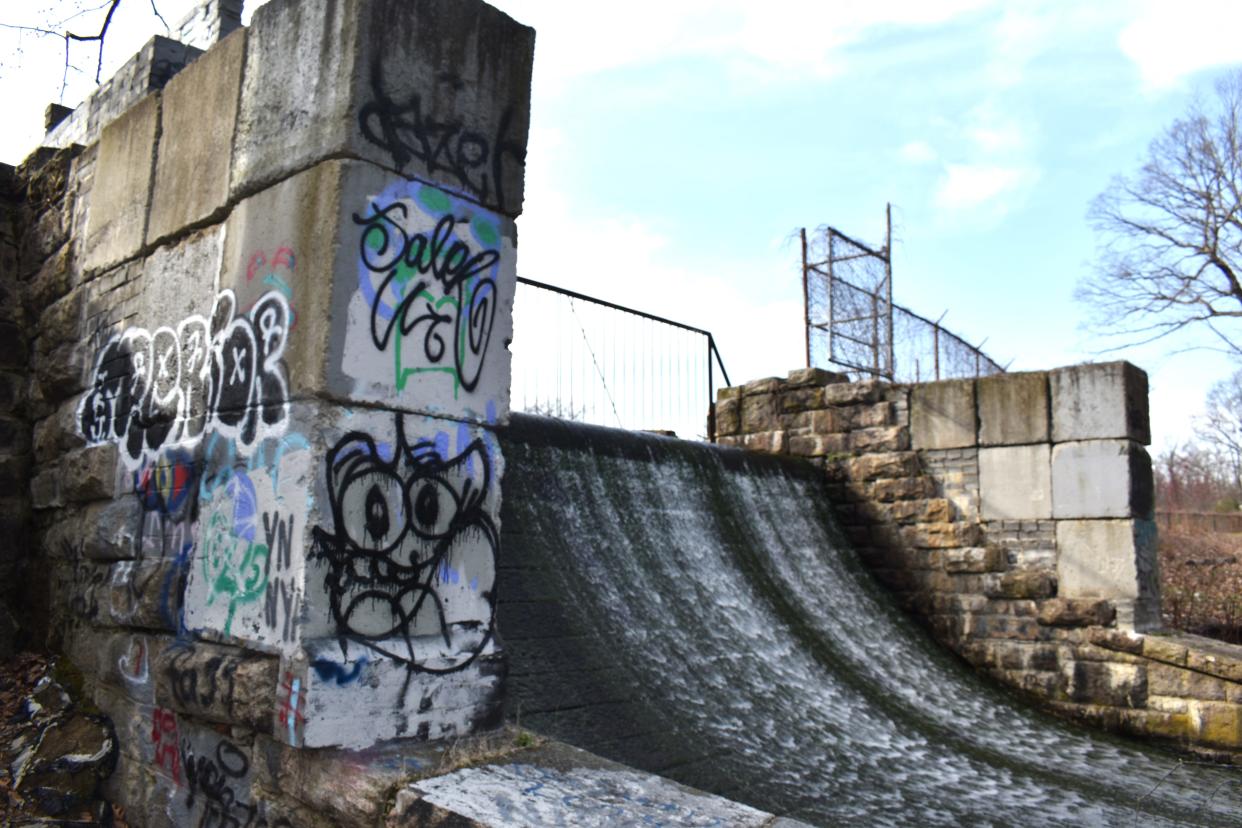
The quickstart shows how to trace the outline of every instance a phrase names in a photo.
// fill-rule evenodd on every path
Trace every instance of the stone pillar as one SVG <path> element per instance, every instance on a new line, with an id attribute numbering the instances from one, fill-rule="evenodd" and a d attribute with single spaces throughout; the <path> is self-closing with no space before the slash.
<path id="1" fill-rule="evenodd" d="M 1141 630 L 1160 626 L 1160 595 L 1151 461 L 1144 447 L 1150 441 L 1146 373 L 1128 363 L 1116 362 L 1069 367 L 1049 373 L 1053 446 L 1051 455 L 1052 513 L 1057 520 L 1057 572 L 1060 596 L 1067 598 L 1106 598 L 1116 605 L 1118 626 Z"/>
<path id="2" fill-rule="evenodd" d="M 180 561 L 184 585 L 179 634 L 279 656 L 279 674 L 271 690 L 270 731 L 287 745 L 357 747 L 396 737 L 445 738 L 500 722 L 505 662 L 493 615 L 503 457 L 493 431 L 508 419 L 517 214 L 521 210 L 534 32 L 477 0 L 275 0 L 257 11 L 250 28 L 227 38 L 103 133 L 87 234 L 86 268 L 138 267 L 143 284 L 129 325 L 100 349 L 76 416 L 89 443 L 112 442 L 144 508 L 139 546 Z"/>

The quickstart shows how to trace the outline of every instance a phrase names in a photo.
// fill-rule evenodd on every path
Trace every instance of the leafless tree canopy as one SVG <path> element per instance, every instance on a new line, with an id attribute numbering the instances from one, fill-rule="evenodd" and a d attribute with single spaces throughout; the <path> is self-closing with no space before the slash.
<path id="1" fill-rule="evenodd" d="M 1242 174 L 1242 136 L 1238 133 L 1242 111 L 1242 72 L 1219 81 L 1210 107 L 1196 106 L 1152 143 L 1146 163 L 1133 177 L 1118 177 L 1093 203 L 1089 219 L 1104 239 L 1096 274 L 1080 286 L 1078 298 L 1091 304 L 1101 330 L 1124 341 L 1123 345 L 1144 343 L 1190 327 L 1211 329 L 1222 349 L 1242 358 Z"/>
<path id="2" fill-rule="evenodd" d="M 1198 436 L 1217 456 L 1219 464 L 1229 476 L 1236 494 L 1242 495 L 1242 371 L 1238 371 L 1228 378 L 1213 385 L 1207 397 L 1206 412 L 1197 425 L 1196 431 Z"/>

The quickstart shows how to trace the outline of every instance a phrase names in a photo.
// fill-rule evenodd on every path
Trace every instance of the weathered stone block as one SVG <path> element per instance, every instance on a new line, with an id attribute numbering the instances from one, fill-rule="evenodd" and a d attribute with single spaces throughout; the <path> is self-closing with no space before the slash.
<path id="1" fill-rule="evenodd" d="M 987 591 L 988 595 L 999 598 L 1040 600 L 1048 598 L 1056 594 L 1058 587 L 1057 579 L 1048 573 L 1035 570 L 1018 570 L 1005 573 L 993 583 Z"/>
<path id="2" fill-rule="evenodd" d="M 1091 440 L 1056 444 L 1052 451 L 1052 513 L 1055 518 L 1151 518 L 1154 506 L 1154 485 L 1150 458 L 1143 446 L 1128 440 Z"/>
<path id="3" fill-rule="evenodd" d="M 849 432 L 847 444 L 850 450 L 856 452 L 890 452 L 903 451 L 910 448 L 908 430 L 903 427 L 894 426 L 885 428 L 860 428 Z"/>
<path id="4" fill-rule="evenodd" d="M 811 367 L 790 371 L 787 376 L 786 384 L 793 387 L 810 385 L 811 386 L 822 386 L 830 384 L 850 382 L 848 376 L 842 373 L 826 371 L 820 368 Z"/>
<path id="5" fill-rule="evenodd" d="M 715 413 L 716 433 L 721 436 L 738 434 L 741 429 L 740 409 L 740 398 L 720 399 L 715 406 Z"/>
<path id="6" fill-rule="evenodd" d="M 843 467 L 849 479 L 856 481 L 869 481 L 884 478 L 911 478 L 920 472 L 917 455 L 913 452 L 891 452 L 865 455 L 843 461 Z"/>
<path id="7" fill-rule="evenodd" d="M 791 446 L 796 438 L 788 438 L 785 431 L 777 430 L 743 434 L 741 445 L 748 450 L 769 453 L 786 453 L 787 446 Z"/>
<path id="8" fill-rule="evenodd" d="M 90 199 L 86 235 L 85 270 L 96 270 L 113 265 L 137 253 L 144 240 L 160 113 L 160 100 L 157 93 L 145 98 L 102 130 Z"/>
<path id="9" fill-rule="evenodd" d="M 823 397 L 825 405 L 851 405 L 865 403 L 874 403 L 882 400 L 887 384 L 876 380 L 868 380 L 857 382 L 836 383 L 828 385 L 823 388 Z"/>
<path id="10" fill-rule="evenodd" d="M 58 464 L 54 464 L 51 468 L 46 468 L 34 475 L 31 481 L 30 493 L 32 507 L 36 509 L 43 509 L 54 508 L 64 503 L 60 492 L 61 472 Z"/>
<path id="11" fill-rule="evenodd" d="M 945 570 L 950 573 L 978 573 L 1002 571 L 1006 564 L 1006 558 L 1003 550 L 997 547 L 989 546 L 974 546 L 970 547 L 948 549 L 944 550 L 942 559 Z"/>
<path id="12" fill-rule="evenodd" d="M 972 524 L 956 523 L 933 523 L 902 527 L 900 534 L 903 542 L 916 548 L 943 549 L 976 545 L 979 539 L 978 527 Z"/>
<path id="13" fill-rule="evenodd" d="M 774 392 L 764 394 L 746 395 L 742 398 L 741 421 L 741 428 L 744 433 L 752 433 L 776 430 L 780 428 L 780 399 Z"/>
<path id="14" fill-rule="evenodd" d="M 247 31 L 240 29 L 224 39 L 176 75 L 164 88 L 162 121 L 151 206 L 146 238 L 150 243 L 206 218 L 224 206 L 228 198 L 230 165 Z"/>
<path id="15" fill-rule="evenodd" d="M 278 659 L 231 647 L 223 647 L 199 642 L 165 648 L 151 664 L 155 682 L 155 698 L 158 705 L 214 722 L 245 724 L 261 732 L 270 732 L 274 699 L 278 685 Z"/>
<path id="16" fill-rule="evenodd" d="M 1091 599 L 1053 598 L 1040 603 L 1038 618 L 1040 624 L 1063 627 L 1106 626 L 1112 623 L 1115 617 L 1115 610 L 1107 600 Z"/>
<path id="17" fill-rule="evenodd" d="M 70 400 L 61 405 L 54 414 L 41 420 L 33 426 L 33 446 L 35 459 L 41 463 L 57 458 L 62 454 L 82 448 L 85 444 L 77 425 L 77 400 Z"/>
<path id="18" fill-rule="evenodd" d="M 882 510 L 891 519 L 899 523 L 949 523 L 953 518 L 949 502 L 942 498 L 932 498 L 928 499 L 899 501 L 883 505 Z"/>
<path id="19" fill-rule="evenodd" d="M 1050 445 L 1044 445 L 980 448 L 978 460 L 981 514 L 985 520 L 1006 519 L 1038 519 L 1051 517 L 1052 513 Z"/>
<path id="20" fill-rule="evenodd" d="M 1130 363 L 1114 362 L 1099 364 L 1088 364 L 1059 369 L 1050 373 L 1052 436 L 1054 442 L 1094 439 L 1130 439 L 1145 445 L 1150 443 L 1150 430 L 1148 414 L 1148 386 L 1146 373 Z"/>
<path id="21" fill-rule="evenodd" d="M 823 394 L 820 387 L 797 387 L 784 390 L 780 393 L 781 410 L 786 413 L 795 412 L 808 412 L 806 418 L 809 424 L 810 413 L 823 406 Z"/>
<path id="22" fill-rule="evenodd" d="M 108 594 L 108 615 L 113 624 L 124 626 L 173 632 L 178 630 L 183 565 L 178 559 L 155 559 L 136 561 L 120 561 L 110 566 Z"/>
<path id="23" fill-rule="evenodd" d="M 1189 648 L 1176 637 L 1172 637 L 1160 635 L 1148 635 L 1141 638 L 1142 653 L 1145 657 L 1173 665 L 1185 665 Z"/>
<path id="24" fill-rule="evenodd" d="M 933 496 L 936 492 L 935 482 L 930 477 L 922 476 L 905 478 L 891 479 L 879 479 L 866 484 L 861 491 L 868 498 L 883 502 L 899 500 L 927 498 Z"/>
<path id="25" fill-rule="evenodd" d="M 1065 520 L 1057 522 L 1057 574 L 1062 598 L 1101 598 L 1111 600 L 1117 609 L 1117 625 L 1129 629 L 1145 629 L 1159 624 L 1159 586 L 1156 565 L 1156 537 L 1153 524 L 1145 521 L 1115 520 Z"/>
<path id="26" fill-rule="evenodd" d="M 919 384 L 912 387 L 910 403 L 910 428 L 913 447 L 917 449 L 942 449 L 971 446 L 976 444 L 976 404 L 974 380 L 949 380 L 939 382 Z"/>
<path id="27" fill-rule="evenodd" d="M 332 155 L 352 155 L 431 182 L 512 217 L 521 213 L 534 32 L 483 2 L 374 0 L 345 4 L 324 0 L 268 4 L 257 11 L 251 23 L 234 156 L 232 193 L 247 192 Z"/>
<path id="28" fill-rule="evenodd" d="M 1145 668 L 1139 665 L 1076 661 L 1063 664 L 1061 668 L 1067 683 L 1067 691 L 1071 700 L 1076 702 L 1128 708 L 1141 708 L 1147 703 L 1148 695 L 1147 678 Z"/>
<path id="29" fill-rule="evenodd" d="M 979 420 L 979 445 L 996 446 L 1026 444 L 1049 441 L 1048 394 L 1048 377 L 1046 372 L 1000 374 L 978 379 L 976 385 Z"/>
<path id="30" fill-rule="evenodd" d="M 118 491 L 118 472 L 117 453 L 113 447 L 105 444 L 87 447 L 64 457 L 61 467 L 60 493 L 66 502 L 76 502 L 112 498 Z"/>

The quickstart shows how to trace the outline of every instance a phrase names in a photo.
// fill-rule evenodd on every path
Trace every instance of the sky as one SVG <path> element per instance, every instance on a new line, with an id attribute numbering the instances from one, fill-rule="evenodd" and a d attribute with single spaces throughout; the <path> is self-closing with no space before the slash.
<path id="1" fill-rule="evenodd" d="M 1086 219 L 1089 204 L 1114 176 L 1137 171 L 1150 143 L 1221 75 L 1242 68 L 1242 3 L 1220 0 L 1167 2 L 1047 0 L 919 0 L 804 2 L 789 0 L 630 0 L 624 3 L 498 0 L 493 4 L 537 31 L 524 213 L 519 220 L 518 273 L 712 330 L 733 381 L 783 374 L 804 362 L 797 228 L 828 224 L 878 246 L 883 240 L 885 203 L 894 205 L 894 301 L 945 325 L 1015 371 L 1124 358 L 1149 371 L 1154 454 L 1189 437 L 1209 386 L 1238 367 L 1193 336 L 1105 354 L 1110 343 L 1085 326 L 1089 309 L 1074 299 L 1075 285 L 1091 273 L 1098 239 Z M 0 136 L 0 160 L 15 164 L 39 142 L 43 106 L 62 97 L 63 46 L 60 40 L 0 28 L 0 95 L 11 113 Z M 104 78 L 163 27 L 150 13 L 150 0 L 124 0 L 112 25 L 105 53 Z M 63 102 L 74 106 L 93 86 L 94 55 L 89 46 L 76 46 Z M 74 3 L 37 0 L 22 10 L 0 12 L 0 22 L 47 26 Z M 168 23 L 179 21 L 193 3 L 155 0 Z M 98 12 L 70 23 L 88 29 Z"/>

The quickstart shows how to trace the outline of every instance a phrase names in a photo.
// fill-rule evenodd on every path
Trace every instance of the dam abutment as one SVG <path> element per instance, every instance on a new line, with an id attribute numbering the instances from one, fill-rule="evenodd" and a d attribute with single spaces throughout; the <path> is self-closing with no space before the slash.
<path id="1" fill-rule="evenodd" d="M 1149 442 L 1146 375 L 1132 364 L 1117 362 L 908 385 L 861 381 L 813 368 L 720 391 L 715 412 L 721 443 L 803 458 L 821 468 L 838 517 L 864 564 L 935 637 L 976 668 L 1069 716 L 1114 730 L 1152 737 L 1223 758 L 1242 756 L 1242 647 L 1162 630 L 1151 461 L 1144 446 Z"/>

